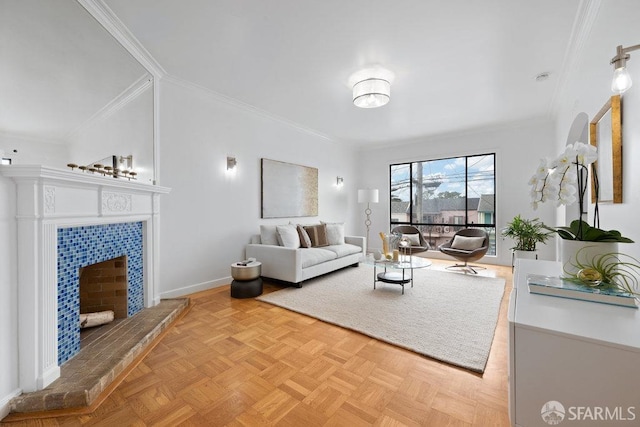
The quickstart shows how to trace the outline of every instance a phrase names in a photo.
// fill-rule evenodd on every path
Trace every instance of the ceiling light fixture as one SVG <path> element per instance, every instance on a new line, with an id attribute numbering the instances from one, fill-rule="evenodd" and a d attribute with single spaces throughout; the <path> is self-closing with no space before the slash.
<path id="1" fill-rule="evenodd" d="M 353 85 L 353 102 L 357 107 L 364 108 L 374 108 L 383 106 L 389 102 L 390 98 L 390 81 L 381 78 L 371 77 L 359 81 Z"/>
<path id="2" fill-rule="evenodd" d="M 628 52 L 640 49 L 640 44 L 624 48 L 622 45 L 617 46 L 616 56 L 612 58 L 610 63 L 614 66 L 614 73 L 611 86 L 611 90 L 616 93 L 622 94 L 632 86 L 632 80 L 626 68 L 626 61 L 629 60 L 630 56 Z"/>

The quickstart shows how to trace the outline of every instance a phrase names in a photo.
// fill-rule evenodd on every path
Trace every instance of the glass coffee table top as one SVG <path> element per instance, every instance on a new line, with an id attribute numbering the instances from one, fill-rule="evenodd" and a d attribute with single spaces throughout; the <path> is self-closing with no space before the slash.
<path id="1" fill-rule="evenodd" d="M 424 258 L 415 256 L 400 256 L 399 261 L 387 260 L 373 260 L 371 263 L 376 266 L 385 267 L 393 269 L 411 269 L 431 267 L 432 263 L 429 259 Z"/>
<path id="2" fill-rule="evenodd" d="M 431 267 L 432 263 L 429 259 L 413 256 L 408 256 L 402 255 L 397 261 L 389 260 L 374 260 L 367 263 L 374 265 L 374 290 L 376 287 L 376 282 L 381 282 L 402 285 L 402 294 L 404 294 L 404 285 L 410 283 L 413 288 L 413 270 L 415 269 Z M 384 271 L 377 272 L 380 267 Z"/>

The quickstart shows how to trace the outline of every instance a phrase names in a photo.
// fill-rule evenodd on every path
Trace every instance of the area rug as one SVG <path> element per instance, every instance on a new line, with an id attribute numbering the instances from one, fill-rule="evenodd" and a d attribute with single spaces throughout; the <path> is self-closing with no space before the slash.
<path id="1" fill-rule="evenodd" d="M 404 296 L 399 285 L 378 282 L 373 290 L 373 266 L 362 265 L 357 268 L 350 267 L 327 275 L 304 282 L 302 288 L 287 288 L 261 296 L 256 299 L 335 324 L 413 351 L 423 355 L 477 372 L 484 372 L 492 343 L 505 284 L 504 279 L 500 279 L 423 269 L 414 271 L 414 288 L 406 284 Z"/>

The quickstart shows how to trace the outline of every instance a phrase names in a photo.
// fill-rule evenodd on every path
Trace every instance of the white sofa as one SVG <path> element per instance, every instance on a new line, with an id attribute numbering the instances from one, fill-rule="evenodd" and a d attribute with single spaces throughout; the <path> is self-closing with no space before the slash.
<path id="1" fill-rule="evenodd" d="M 261 235 L 254 235 L 251 239 L 251 243 L 245 246 L 246 258 L 253 258 L 262 263 L 262 276 L 268 278 L 291 283 L 300 288 L 303 281 L 349 266 L 357 267 L 359 262 L 363 260 L 365 255 L 365 237 L 344 236 L 344 243 L 320 247 L 300 248 L 287 247 L 276 244 L 262 244 Z"/>

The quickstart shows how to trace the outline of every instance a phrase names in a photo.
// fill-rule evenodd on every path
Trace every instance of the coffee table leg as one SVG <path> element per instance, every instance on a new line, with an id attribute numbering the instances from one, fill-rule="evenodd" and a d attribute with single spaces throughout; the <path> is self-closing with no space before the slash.
<path id="1" fill-rule="evenodd" d="M 377 270 L 377 266 L 374 262 L 374 271 L 373 284 L 374 290 L 376 289 L 377 273 L 376 268 Z"/>

